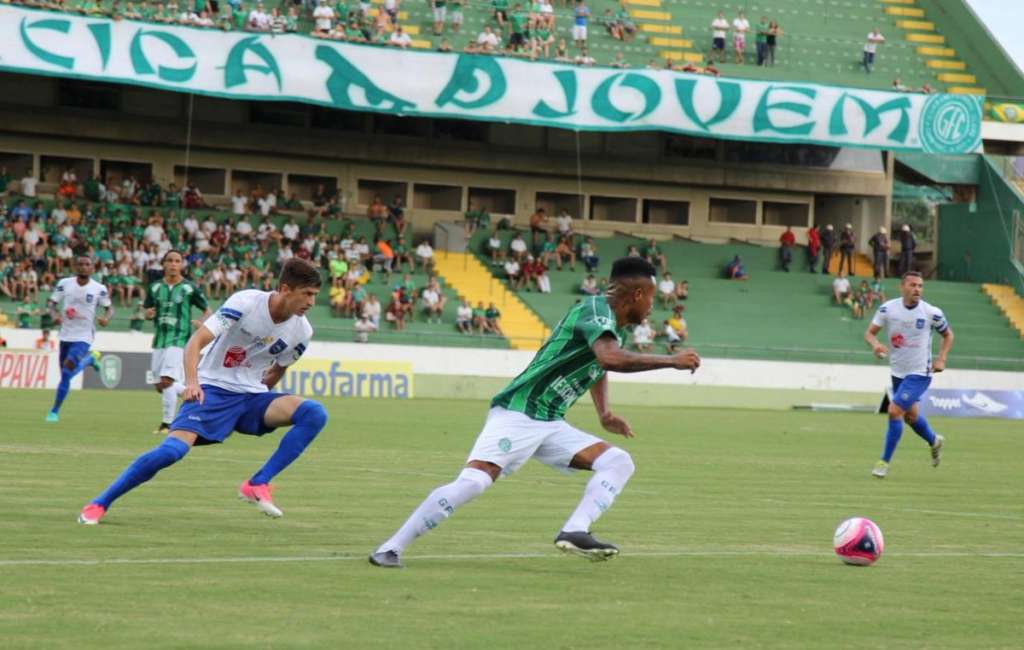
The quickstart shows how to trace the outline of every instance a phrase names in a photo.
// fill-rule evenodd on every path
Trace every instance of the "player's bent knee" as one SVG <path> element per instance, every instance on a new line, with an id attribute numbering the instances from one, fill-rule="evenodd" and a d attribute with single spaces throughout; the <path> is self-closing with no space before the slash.
<path id="1" fill-rule="evenodd" d="M 494 483 L 493 478 L 486 472 L 478 469 L 467 467 L 462 470 L 457 479 L 459 481 L 464 481 L 472 487 L 474 497 L 482 493 Z"/>
<path id="2" fill-rule="evenodd" d="M 611 447 L 602 454 L 599 458 L 600 464 L 606 467 L 613 467 L 631 476 L 635 472 L 636 467 L 631 455 L 624 450 L 617 447 Z"/>
<path id="3" fill-rule="evenodd" d="M 905 415 L 904 411 L 898 406 L 896 404 L 890 403 L 888 409 L 888 413 L 891 419 L 899 419 L 904 417 Z"/>
<path id="4" fill-rule="evenodd" d="M 295 410 L 292 417 L 293 424 L 300 424 L 316 428 L 318 431 L 326 425 L 328 417 L 326 410 L 320 403 L 312 400 L 304 400 Z"/>

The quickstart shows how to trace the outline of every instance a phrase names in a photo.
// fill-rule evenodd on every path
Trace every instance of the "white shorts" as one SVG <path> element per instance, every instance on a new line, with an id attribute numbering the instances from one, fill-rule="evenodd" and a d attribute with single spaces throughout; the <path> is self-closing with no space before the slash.
<path id="1" fill-rule="evenodd" d="M 575 41 L 583 41 L 587 40 L 587 27 L 585 26 L 574 25 L 572 28 L 572 39 Z"/>
<path id="2" fill-rule="evenodd" d="M 463 22 L 463 14 L 461 10 L 453 10 L 451 16 L 451 23 L 461 25 Z"/>
<path id="3" fill-rule="evenodd" d="M 161 377 L 169 377 L 178 382 L 183 382 L 183 356 L 184 348 L 180 347 L 169 347 L 162 349 L 153 349 L 151 359 L 151 374 L 150 383 L 158 383 Z"/>
<path id="4" fill-rule="evenodd" d="M 577 429 L 563 420 L 543 421 L 531 419 L 521 412 L 507 410 L 501 407 L 493 407 L 489 412 L 484 427 L 473 446 L 467 461 L 477 460 L 492 463 L 502 468 L 502 475 L 508 476 L 515 472 L 529 459 L 533 458 L 554 469 L 568 473 L 573 470 L 568 466 L 575 455 L 590 446 L 604 441 L 597 437 Z"/>
<path id="5" fill-rule="evenodd" d="M 433 10 L 433 19 L 435 23 L 444 23 L 446 19 L 447 11 L 447 7 L 435 7 Z"/>

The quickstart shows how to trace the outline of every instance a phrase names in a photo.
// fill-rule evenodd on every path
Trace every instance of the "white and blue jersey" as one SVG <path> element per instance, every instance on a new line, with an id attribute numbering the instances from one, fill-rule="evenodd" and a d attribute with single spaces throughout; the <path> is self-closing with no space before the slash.
<path id="1" fill-rule="evenodd" d="M 203 325 L 216 336 L 204 351 L 198 367 L 199 382 L 204 392 L 203 404 L 196 401 L 185 402 L 170 427 L 172 431 L 181 430 L 194 432 L 207 442 L 222 442 L 234 431 L 247 434 L 261 435 L 272 430 L 264 425 L 263 417 L 271 402 L 283 394 L 269 390 L 262 380 L 265 372 L 275 364 L 286 367 L 299 359 L 308 347 L 313 331 L 306 317 L 296 315 L 281 323 L 274 323 L 270 316 L 269 303 L 271 292 L 247 290 L 233 294 Z"/>
<path id="2" fill-rule="evenodd" d="M 59 336 L 60 342 L 79 342 L 91 346 L 95 336 L 95 320 L 98 307 L 108 308 L 111 304 L 107 289 L 104 285 L 92 279 L 83 285 L 79 283 L 77 277 L 67 277 L 58 281 L 48 301 L 59 309 L 61 321 Z"/>
<path id="3" fill-rule="evenodd" d="M 905 306 L 902 297 L 885 302 L 880 306 L 872 320 L 873 325 L 886 329 L 893 388 L 893 402 L 906 411 L 919 400 L 930 385 L 932 370 L 932 332 L 943 334 L 949 329 L 949 325 L 941 309 L 921 300 L 912 306 Z"/>

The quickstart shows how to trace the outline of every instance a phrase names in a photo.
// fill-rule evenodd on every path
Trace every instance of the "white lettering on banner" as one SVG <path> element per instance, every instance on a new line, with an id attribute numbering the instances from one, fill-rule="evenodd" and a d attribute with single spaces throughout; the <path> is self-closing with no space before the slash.
<path id="1" fill-rule="evenodd" d="M 620 131 L 662 130 L 713 138 L 818 144 L 943 153 L 981 152 L 982 97 L 900 93 L 802 83 L 724 79 L 665 70 L 584 69 L 567 65 L 487 56 L 408 50 L 331 42 L 302 35 L 262 35 L 70 15 L 0 4 L 0 69 L 23 73 L 100 80 L 236 99 L 301 102 L 349 110 L 507 122 L 580 130 Z"/>
<path id="2" fill-rule="evenodd" d="M 961 408 L 961 402 L 959 398 L 945 398 L 932 396 L 928 396 L 928 398 L 931 402 L 932 406 L 938 409 L 947 411 Z"/>
<path id="3" fill-rule="evenodd" d="M 0 388 L 45 388 L 50 387 L 48 383 L 50 360 L 50 353 L 23 351 L 5 351 L 0 351 Z"/>

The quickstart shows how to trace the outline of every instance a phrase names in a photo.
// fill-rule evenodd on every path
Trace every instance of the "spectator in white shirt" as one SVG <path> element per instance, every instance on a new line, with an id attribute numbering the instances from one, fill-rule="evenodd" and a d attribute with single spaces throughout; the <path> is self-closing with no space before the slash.
<path id="1" fill-rule="evenodd" d="M 359 320 L 353 325 L 356 332 L 355 341 L 364 343 L 368 341 L 370 332 L 376 331 L 377 329 L 365 316 L 360 315 Z"/>
<path id="2" fill-rule="evenodd" d="M 38 179 L 33 174 L 31 169 L 28 169 L 25 176 L 20 180 L 21 192 L 25 197 L 34 198 L 37 196 L 37 189 Z"/>
<path id="3" fill-rule="evenodd" d="M 270 16 L 266 13 L 262 2 L 257 2 L 256 6 L 250 13 L 248 17 L 248 26 L 251 31 L 265 32 L 269 31 L 270 25 Z"/>
<path id="4" fill-rule="evenodd" d="M 599 294 L 599 290 L 597 280 L 593 274 L 588 274 L 582 281 L 580 287 L 580 292 L 585 295 L 593 296 Z"/>
<path id="5" fill-rule="evenodd" d="M 662 279 L 658 285 L 658 296 L 662 307 L 665 308 L 676 303 L 675 283 L 672 278 L 670 273 L 665 272 Z"/>
<path id="6" fill-rule="evenodd" d="M 248 209 L 248 205 L 249 201 L 248 197 L 244 196 L 241 189 L 236 189 L 235 195 L 231 199 L 232 209 L 232 213 L 237 216 L 241 216 L 245 215 Z"/>
<path id="7" fill-rule="evenodd" d="M 463 299 L 460 303 L 457 309 L 456 320 L 456 326 L 458 331 L 463 334 L 472 334 L 472 322 L 473 316 L 472 309 L 468 302 Z"/>
<path id="8" fill-rule="evenodd" d="M 736 63 L 742 65 L 745 52 L 746 36 L 750 29 L 750 25 L 743 11 L 740 11 L 738 15 L 734 20 L 732 24 L 733 30 L 733 43 L 735 51 Z"/>
<path id="9" fill-rule="evenodd" d="M 257 239 L 262 242 L 271 239 L 277 239 L 277 227 L 269 218 L 264 217 L 257 230 Z"/>
<path id="10" fill-rule="evenodd" d="M 423 290 L 421 296 L 422 304 L 422 308 L 428 322 L 432 322 L 436 319 L 436 323 L 440 324 L 444 305 L 444 299 L 436 284 L 432 283 Z"/>
<path id="11" fill-rule="evenodd" d="M 850 299 L 852 295 L 852 287 L 846 275 L 845 271 L 840 271 L 838 275 L 834 280 L 832 286 L 834 299 L 836 304 L 846 304 Z"/>
<path id="12" fill-rule="evenodd" d="M 158 221 L 154 220 L 145 228 L 143 236 L 146 243 L 149 244 L 157 244 L 164 238 L 164 230 Z"/>
<path id="13" fill-rule="evenodd" d="M 248 221 L 244 219 L 240 219 L 236 225 L 235 230 L 238 235 L 242 237 L 248 237 L 253 233 L 253 229 L 252 225 Z"/>
<path id="14" fill-rule="evenodd" d="M 402 27 L 398 25 L 392 33 L 389 42 L 392 45 L 404 49 L 408 48 L 411 44 L 412 40 L 408 33 L 403 31 Z"/>
<path id="15" fill-rule="evenodd" d="M 729 22 L 725 17 L 723 12 L 719 11 L 717 16 L 713 21 L 711 25 L 713 36 L 711 52 L 709 56 L 709 60 L 713 59 L 716 52 L 719 54 L 719 63 L 724 63 L 725 55 L 725 43 L 727 34 L 729 27 Z"/>
<path id="16" fill-rule="evenodd" d="M 183 228 L 187 234 L 187 239 L 193 239 L 199 229 L 199 223 L 193 213 L 189 213 L 183 223 Z"/>
<path id="17" fill-rule="evenodd" d="M 372 325 L 374 331 L 378 331 L 382 312 L 382 307 L 380 302 L 375 293 L 368 293 L 367 297 L 363 304 L 361 315 Z"/>
<path id="18" fill-rule="evenodd" d="M 517 262 L 524 259 L 528 250 L 525 241 L 520 233 L 517 232 L 509 244 L 509 249 L 513 257 Z"/>
<path id="19" fill-rule="evenodd" d="M 633 342 L 638 352 L 646 353 L 651 352 L 653 347 L 654 331 L 651 327 L 648 320 L 644 319 L 640 324 L 634 327 L 633 334 Z"/>
<path id="20" fill-rule="evenodd" d="M 573 221 L 567 210 L 563 208 L 556 218 L 556 226 L 558 231 L 561 236 L 566 236 L 572 234 L 572 223 Z"/>
<path id="21" fill-rule="evenodd" d="M 504 256 L 503 252 L 501 249 L 501 241 L 495 229 L 492 233 L 487 243 L 487 248 L 491 261 L 491 265 L 498 265 Z"/>
<path id="22" fill-rule="evenodd" d="M 510 289 L 517 290 L 522 287 L 525 278 L 521 271 L 521 268 L 518 262 L 513 258 L 509 258 L 504 264 L 504 268 Z"/>
<path id="23" fill-rule="evenodd" d="M 206 235 L 208 239 L 217 228 L 217 223 L 208 215 L 206 219 L 203 222 L 201 227 L 203 231 Z"/>
<path id="24" fill-rule="evenodd" d="M 276 213 L 277 199 L 276 190 L 273 189 L 269 192 L 260 198 L 257 202 L 259 210 L 262 216 L 268 216 L 271 214 Z"/>
<path id="25" fill-rule="evenodd" d="M 477 38 L 477 44 L 480 52 L 491 53 L 498 49 L 498 47 L 500 40 L 497 35 L 493 31 L 491 26 L 487 25 Z"/>
<path id="26" fill-rule="evenodd" d="M 876 26 L 872 32 L 868 34 L 866 42 L 863 51 L 863 59 L 862 64 L 867 74 L 871 72 L 871 67 L 874 63 L 877 45 L 885 42 L 885 39 Z"/>
<path id="27" fill-rule="evenodd" d="M 294 217 L 290 217 L 287 223 L 282 228 L 282 233 L 285 240 L 290 241 L 297 241 L 300 234 L 300 228 L 295 221 Z"/>
<path id="28" fill-rule="evenodd" d="M 434 263 L 433 254 L 433 250 L 430 244 L 427 240 L 423 240 L 419 246 L 417 247 L 415 252 L 417 261 L 425 272 L 432 273 Z"/>

